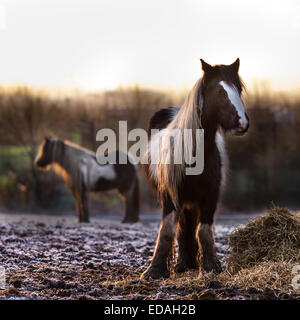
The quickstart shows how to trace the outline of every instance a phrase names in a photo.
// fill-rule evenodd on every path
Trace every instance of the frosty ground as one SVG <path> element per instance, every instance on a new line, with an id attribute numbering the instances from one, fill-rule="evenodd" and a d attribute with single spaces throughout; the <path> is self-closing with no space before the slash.
<path id="1" fill-rule="evenodd" d="M 132 225 L 119 223 L 120 217 L 109 216 L 107 219 L 93 218 L 89 224 L 79 224 L 75 215 L 64 217 L 44 215 L 12 214 L 1 213 L 0 218 L 0 266 L 4 267 L 6 275 L 6 287 L 0 293 L 0 299 L 267 299 L 294 298 L 290 296 L 284 296 L 269 290 L 260 291 L 253 288 L 247 291 L 242 291 L 234 287 L 225 287 L 217 281 L 211 281 L 204 285 L 193 281 L 191 285 L 182 284 L 181 279 L 188 277 L 196 280 L 199 272 L 193 271 L 179 275 L 171 274 L 171 281 L 158 280 L 154 281 L 148 281 L 140 280 L 140 276 L 149 264 L 152 256 L 159 225 L 159 215 L 142 215 L 141 222 Z M 219 257 L 224 267 L 225 258 L 228 253 L 227 236 L 237 225 L 246 223 L 252 216 L 240 215 L 219 215 L 216 224 L 216 244 Z"/>

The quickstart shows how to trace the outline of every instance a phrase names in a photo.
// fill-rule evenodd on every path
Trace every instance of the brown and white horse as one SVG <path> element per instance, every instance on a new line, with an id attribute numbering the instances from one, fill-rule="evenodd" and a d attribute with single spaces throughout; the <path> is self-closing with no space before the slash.
<path id="1" fill-rule="evenodd" d="M 164 153 L 160 153 L 161 158 L 153 163 L 150 152 L 147 153 L 149 162 L 144 167 L 150 182 L 158 192 L 161 200 L 162 210 L 162 220 L 154 254 L 150 265 L 143 275 L 144 278 L 151 278 L 155 279 L 169 276 L 169 259 L 172 254 L 175 237 L 178 241 L 179 255 L 175 269 L 178 273 L 199 267 L 199 252 L 202 248 L 202 270 L 207 271 L 221 272 L 221 265 L 217 258 L 213 232 L 214 216 L 221 189 L 225 182 L 227 159 L 223 136 L 223 132 L 229 132 L 235 135 L 242 135 L 249 129 L 249 121 L 241 97 L 243 85 L 238 73 L 239 67 L 239 58 L 232 65 L 218 65 L 212 66 L 201 59 L 203 77 L 198 80 L 180 108 L 172 107 L 160 110 L 151 117 L 148 134 L 149 138 L 148 151 L 152 143 L 157 144 L 157 136 L 161 139 L 158 147 L 162 149 L 166 148 L 163 137 L 167 135 L 170 129 L 178 129 L 182 132 L 186 129 L 191 129 L 193 133 L 198 129 L 204 129 L 204 168 L 201 174 L 193 175 L 184 174 L 185 165 L 162 164 Z M 159 133 L 150 137 L 151 129 L 160 129 Z M 191 156 L 195 151 L 193 146 L 190 150 Z"/>
<path id="2" fill-rule="evenodd" d="M 125 201 L 125 215 L 122 222 L 137 222 L 139 219 L 139 185 L 135 166 L 130 161 L 127 154 L 127 164 L 112 164 L 100 165 L 96 160 L 95 153 L 69 141 L 52 138 L 45 138 L 41 146 L 35 161 L 36 166 L 41 169 L 48 169 L 52 163 L 56 174 L 61 175 L 69 187 L 76 200 L 77 208 L 79 215 L 79 222 L 89 222 L 88 194 L 90 191 L 95 192 L 105 191 L 113 189 L 117 189 Z M 119 151 L 116 151 L 116 159 L 119 159 Z"/>

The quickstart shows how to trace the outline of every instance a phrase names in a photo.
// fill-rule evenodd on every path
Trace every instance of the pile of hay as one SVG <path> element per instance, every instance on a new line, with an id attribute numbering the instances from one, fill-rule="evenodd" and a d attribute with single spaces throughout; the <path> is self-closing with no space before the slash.
<path id="1" fill-rule="evenodd" d="M 282 292 L 296 293 L 294 288 L 291 286 L 293 277 L 296 275 L 292 273 L 293 266 L 300 264 L 300 212 L 294 213 L 285 208 L 273 207 L 269 212 L 248 223 L 246 226 L 239 228 L 229 236 L 229 243 L 232 250 L 228 260 L 227 269 L 220 275 L 219 279 L 228 285 L 234 285 L 240 288 L 248 289 L 252 287 L 259 289 L 264 289 L 268 288 L 278 290 Z"/>
<path id="2" fill-rule="evenodd" d="M 229 243 L 232 249 L 231 254 L 228 260 L 228 270 L 234 273 L 244 268 L 250 268 L 257 265 L 258 263 L 270 261 L 277 262 L 296 262 L 300 263 L 300 212 L 294 213 L 285 208 L 274 207 L 266 214 L 261 216 L 250 222 L 244 227 L 238 229 L 229 236 Z"/>
<path id="3" fill-rule="evenodd" d="M 234 274 L 231 274 L 226 270 L 218 276 L 218 280 L 227 286 L 234 286 L 240 289 L 248 290 L 254 288 L 262 291 L 266 289 L 276 290 L 281 293 L 295 294 L 299 294 L 300 290 L 292 286 L 293 280 L 296 274 L 292 272 L 295 265 L 295 263 L 285 262 L 277 262 L 269 261 L 267 262 L 262 262 L 253 267 L 241 269 L 241 270 Z"/>

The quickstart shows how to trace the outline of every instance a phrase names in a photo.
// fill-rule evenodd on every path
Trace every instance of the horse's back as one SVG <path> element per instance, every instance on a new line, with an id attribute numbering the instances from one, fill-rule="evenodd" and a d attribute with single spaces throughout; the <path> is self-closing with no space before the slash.
<path id="1" fill-rule="evenodd" d="M 160 130 L 166 128 L 170 122 L 171 122 L 178 112 L 179 111 L 179 107 L 167 107 L 169 108 L 164 108 L 159 110 L 154 114 L 150 120 L 148 132 L 150 135 L 150 130 L 153 129 L 158 129 Z"/>
<path id="2" fill-rule="evenodd" d="M 111 176 L 108 178 L 100 174 L 99 175 L 94 185 L 94 191 L 105 191 L 113 189 L 117 189 L 122 192 L 128 191 L 135 182 L 137 178 L 136 169 L 135 165 L 131 163 L 131 158 L 129 154 L 122 153 L 127 157 L 127 163 L 124 164 L 119 162 L 119 156 L 122 151 L 117 150 L 113 152 L 115 152 L 116 162 L 115 164 L 102 165 L 96 162 L 100 171 L 106 167 L 106 172 Z"/>
<path id="3" fill-rule="evenodd" d="M 148 137 L 149 141 L 153 138 L 152 143 L 157 143 L 158 136 L 154 134 L 151 135 L 151 130 L 161 130 L 165 129 L 178 113 L 180 108 L 179 107 L 171 106 L 172 107 L 163 108 L 154 113 L 149 122 L 148 131 Z M 143 164 L 142 163 L 142 167 L 147 179 L 150 184 L 155 189 L 157 188 L 157 184 L 156 180 L 151 174 L 149 164 L 150 166 L 151 161 L 150 157 L 147 163 Z M 147 153 L 149 155 L 148 150 Z"/>

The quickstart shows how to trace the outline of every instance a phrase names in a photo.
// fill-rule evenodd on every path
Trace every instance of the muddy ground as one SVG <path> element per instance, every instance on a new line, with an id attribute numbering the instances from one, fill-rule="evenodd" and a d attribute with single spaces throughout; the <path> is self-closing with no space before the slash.
<path id="1" fill-rule="evenodd" d="M 298 297 L 267 290 L 262 291 L 252 288 L 247 291 L 241 291 L 237 288 L 231 287 L 225 287 L 217 281 L 209 281 L 205 285 L 192 281 L 190 285 L 183 284 L 181 280 L 188 277 L 197 281 L 198 272 L 188 272 L 181 275 L 171 275 L 171 280 L 141 281 L 139 277 L 149 264 L 153 251 L 159 226 L 159 215 L 155 218 L 147 216 L 141 218 L 144 222 L 131 225 L 118 223 L 118 218 L 108 220 L 94 218 L 90 224 L 78 224 L 75 216 L 61 217 L 38 215 L 16 215 L 0 214 L 0 266 L 5 268 L 6 278 L 6 288 L 0 291 L 0 299 L 292 299 Z M 216 244 L 220 260 L 225 266 L 225 257 L 228 253 L 227 236 L 233 229 L 233 225 L 247 222 L 246 216 L 223 216 L 217 220 L 216 231 Z"/>

